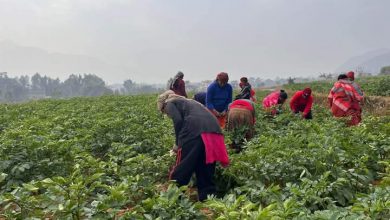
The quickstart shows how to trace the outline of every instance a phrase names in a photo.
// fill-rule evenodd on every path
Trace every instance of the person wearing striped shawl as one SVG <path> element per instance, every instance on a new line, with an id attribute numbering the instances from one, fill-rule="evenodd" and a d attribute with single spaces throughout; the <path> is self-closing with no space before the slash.
<path id="1" fill-rule="evenodd" d="M 330 91 L 328 96 L 328 100 L 331 111 L 334 117 L 348 117 L 350 118 L 347 123 L 348 126 L 358 125 L 361 121 L 361 108 L 359 103 L 363 101 L 363 97 L 361 93 L 354 87 L 353 81 L 349 80 L 347 74 L 342 74 L 338 76 L 338 81 L 334 83 L 334 85 Z"/>

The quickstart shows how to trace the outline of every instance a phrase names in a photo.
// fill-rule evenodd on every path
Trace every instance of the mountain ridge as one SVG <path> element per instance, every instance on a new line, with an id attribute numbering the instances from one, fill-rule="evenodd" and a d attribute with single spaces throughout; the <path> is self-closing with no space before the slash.
<path id="1" fill-rule="evenodd" d="M 376 50 L 367 52 L 361 55 L 350 58 L 338 67 L 335 72 L 346 72 L 352 70 L 357 71 L 374 74 L 374 75 L 379 73 L 381 68 L 384 66 L 389 66 L 390 64 L 390 49 L 384 48 Z"/>

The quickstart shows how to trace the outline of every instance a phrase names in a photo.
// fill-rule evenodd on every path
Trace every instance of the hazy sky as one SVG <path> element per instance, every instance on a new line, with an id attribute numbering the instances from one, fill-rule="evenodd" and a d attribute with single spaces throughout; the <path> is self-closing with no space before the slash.
<path id="1" fill-rule="evenodd" d="M 268 78 L 295 76 L 317 76 L 319 72 L 331 72 L 348 59 L 372 50 L 383 48 L 390 48 L 390 0 L 192 0 L 21 0 L 0 0 L 0 40 L 9 40 L 18 45 L 40 48 L 51 53 L 61 53 L 94 57 L 117 68 L 111 72 L 96 74 L 111 83 L 130 78 L 138 82 L 164 82 L 179 70 L 183 71 L 187 80 L 196 81 L 207 79 L 213 79 L 218 72 L 225 71 L 229 73 L 231 79 L 237 79 L 243 75 Z M 60 73 L 44 73 L 55 78 Z"/>

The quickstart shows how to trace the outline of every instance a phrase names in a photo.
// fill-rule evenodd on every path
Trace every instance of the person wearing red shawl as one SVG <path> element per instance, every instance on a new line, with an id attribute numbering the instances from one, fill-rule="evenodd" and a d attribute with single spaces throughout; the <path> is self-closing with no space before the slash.
<path id="1" fill-rule="evenodd" d="M 175 144 L 174 149 L 177 149 L 176 160 L 175 166 L 172 168 L 169 176 L 170 180 L 175 180 L 179 186 L 187 185 L 195 171 L 198 191 L 198 197 L 200 201 L 204 201 L 208 195 L 213 195 L 216 191 L 216 187 L 214 182 L 214 178 L 216 162 L 220 162 L 223 167 L 229 165 L 229 160 L 222 132 L 217 120 L 203 105 L 194 100 L 175 94 L 171 89 L 158 96 L 157 103 L 158 110 L 172 119 L 175 132 Z"/>
<path id="2" fill-rule="evenodd" d="M 281 108 L 284 103 L 288 97 L 287 93 L 283 90 L 279 90 L 281 91 L 277 91 L 273 92 L 267 96 L 263 99 L 263 107 L 267 113 L 268 112 L 271 113 L 272 116 L 274 116 L 282 112 Z"/>
<path id="3" fill-rule="evenodd" d="M 290 101 L 290 107 L 293 113 L 297 114 L 302 111 L 302 117 L 306 119 L 312 119 L 312 114 L 311 110 L 313 102 L 313 98 L 311 94 L 312 92 L 310 88 L 305 88 L 305 89 L 301 91 L 297 91 L 293 96 Z"/>
<path id="4" fill-rule="evenodd" d="M 361 122 L 361 109 L 359 103 L 363 101 L 363 97 L 360 92 L 354 87 L 353 82 L 349 80 L 347 75 L 343 74 L 338 76 L 338 81 L 334 83 L 334 85 L 330 91 L 328 96 L 328 100 L 330 108 L 334 117 L 350 117 L 350 119 L 347 123 L 348 126 L 357 125 Z"/>
<path id="5" fill-rule="evenodd" d="M 174 91 L 176 93 L 174 94 L 180 95 L 186 97 L 187 97 L 187 94 L 185 90 L 185 83 L 183 79 L 184 78 L 184 74 L 183 73 L 179 71 L 174 78 L 171 85 L 170 86 L 170 90 Z"/>
<path id="6" fill-rule="evenodd" d="M 242 136 L 247 140 L 251 139 L 254 135 L 254 125 L 256 120 L 255 113 L 255 108 L 254 104 L 251 100 L 247 99 L 237 99 L 230 104 L 229 107 L 228 115 L 227 130 L 234 132 L 235 131 L 243 132 Z M 240 144 L 243 140 L 233 140 L 233 145 L 231 146 L 239 151 L 241 150 Z"/>

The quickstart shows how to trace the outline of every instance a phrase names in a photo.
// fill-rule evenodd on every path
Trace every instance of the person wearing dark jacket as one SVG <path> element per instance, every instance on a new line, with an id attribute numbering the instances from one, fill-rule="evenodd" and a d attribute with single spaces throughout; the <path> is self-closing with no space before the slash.
<path id="1" fill-rule="evenodd" d="M 252 90 L 251 86 L 248 81 L 247 77 L 242 77 L 240 80 L 239 87 L 240 85 L 241 90 L 239 94 L 235 97 L 235 100 L 240 99 L 251 99 L 251 90 Z"/>
<path id="2" fill-rule="evenodd" d="M 176 95 L 173 91 L 169 90 L 158 96 L 157 104 L 158 109 L 172 119 L 174 127 L 176 140 L 175 142 L 178 147 L 176 163 L 170 173 L 170 179 L 176 181 L 179 186 L 188 184 L 193 173 L 195 172 L 197 181 L 198 195 L 200 201 L 207 199 L 207 195 L 211 195 L 215 193 L 216 189 L 214 181 L 215 166 L 215 162 L 219 161 L 223 166 L 227 166 L 229 161 L 222 132 L 217 120 L 206 108 L 195 100 L 187 99 L 181 96 Z"/>
<path id="3" fill-rule="evenodd" d="M 183 73 L 179 71 L 174 78 L 171 85 L 170 84 L 170 89 L 176 93 L 174 94 L 180 95 L 186 97 L 187 97 L 187 94 L 185 90 L 185 83 L 183 79 L 184 78 L 184 74 Z"/>
<path id="4" fill-rule="evenodd" d="M 205 106 L 206 106 L 206 92 L 199 92 L 195 94 L 193 98 L 194 100 L 200 103 Z"/>

